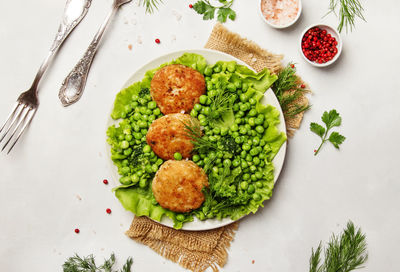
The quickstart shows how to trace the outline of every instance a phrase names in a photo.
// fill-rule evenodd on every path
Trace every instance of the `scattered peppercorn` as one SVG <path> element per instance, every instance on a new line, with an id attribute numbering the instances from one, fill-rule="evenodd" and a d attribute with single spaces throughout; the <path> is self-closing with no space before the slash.
<path id="1" fill-rule="evenodd" d="M 189 4 L 189 8 L 193 8 L 193 5 L 191 4 Z"/>
<path id="2" fill-rule="evenodd" d="M 103 182 L 106 186 L 108 184 L 108 180 L 106 179 L 104 179 Z"/>
<path id="3" fill-rule="evenodd" d="M 160 44 L 160 39 L 156 38 L 158 39 L 155 39 L 155 42 L 158 44 Z"/>
<path id="4" fill-rule="evenodd" d="M 74 233 L 78 233 L 76 234 L 80 233 L 80 231 L 77 227 L 74 231 L 76 232 Z"/>
<path id="5" fill-rule="evenodd" d="M 295 66 L 296 65 L 292 64 L 290 65 L 293 70 L 295 67 Z"/>
<path id="6" fill-rule="evenodd" d="M 301 88 L 304 89 L 306 86 L 303 84 L 301 84 Z"/>
<path id="7" fill-rule="evenodd" d="M 112 210 L 111 212 L 111 209 L 107 208 L 106 211 L 108 214 L 111 214 Z"/>

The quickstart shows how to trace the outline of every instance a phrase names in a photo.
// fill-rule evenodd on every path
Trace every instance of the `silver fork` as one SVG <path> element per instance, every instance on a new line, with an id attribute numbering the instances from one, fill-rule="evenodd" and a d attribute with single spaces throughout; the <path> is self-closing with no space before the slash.
<path id="1" fill-rule="evenodd" d="M 30 89 L 20 95 L 13 109 L 5 122 L 0 129 L 0 144 L 9 136 L 7 140 L 1 149 L 2 152 L 11 142 L 10 148 L 8 150 L 7 155 L 11 151 L 23 133 L 25 129 L 31 122 L 36 112 L 39 105 L 38 94 L 38 86 L 41 79 L 61 45 L 72 31 L 86 15 L 92 0 L 67 0 L 67 2 L 64 10 L 63 19 L 60 25 L 55 39 L 49 53 L 41 65 Z M 2 137 L 1 135 L 4 130 Z"/>

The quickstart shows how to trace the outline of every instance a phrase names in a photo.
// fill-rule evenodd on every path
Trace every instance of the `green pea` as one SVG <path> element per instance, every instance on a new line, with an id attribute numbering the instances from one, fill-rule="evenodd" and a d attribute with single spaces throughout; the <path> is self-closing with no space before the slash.
<path id="1" fill-rule="evenodd" d="M 251 148 L 249 144 L 246 143 L 242 145 L 242 149 L 246 151 L 250 150 Z"/>
<path id="2" fill-rule="evenodd" d="M 147 164 L 145 167 L 145 172 L 148 173 L 152 173 L 153 172 L 152 169 L 151 165 Z"/>
<path id="3" fill-rule="evenodd" d="M 238 117 L 242 117 L 246 114 L 242 111 L 238 111 L 237 113 Z"/>
<path id="4" fill-rule="evenodd" d="M 264 128 L 263 127 L 259 125 L 259 126 L 256 127 L 256 131 L 261 134 L 264 132 Z"/>
<path id="5" fill-rule="evenodd" d="M 241 143 L 243 142 L 241 137 L 237 137 L 235 138 L 234 138 L 236 143 L 240 144 Z"/>
<path id="6" fill-rule="evenodd" d="M 251 155 L 249 154 L 247 154 L 245 160 L 248 162 L 252 162 L 253 159 Z"/>
<path id="7" fill-rule="evenodd" d="M 195 109 L 192 109 L 190 113 L 191 116 L 193 117 L 197 117 L 198 113 Z"/>
<path id="8" fill-rule="evenodd" d="M 232 135 L 233 138 L 236 138 L 240 136 L 239 133 L 240 132 L 235 131 L 237 132 L 233 132 Z"/>
<path id="9" fill-rule="evenodd" d="M 194 106 L 194 110 L 197 110 L 195 111 L 200 112 L 202 108 L 203 107 L 199 104 L 195 104 Z"/>
<path id="10" fill-rule="evenodd" d="M 215 66 L 213 70 L 214 70 L 215 73 L 217 73 L 221 72 L 222 69 L 221 68 L 218 64 L 217 66 Z"/>
<path id="11" fill-rule="evenodd" d="M 208 123 L 209 122 L 205 119 L 201 119 L 203 120 L 200 120 L 200 125 L 202 126 L 206 126 Z"/>
<path id="12" fill-rule="evenodd" d="M 242 180 L 249 180 L 250 179 L 250 175 L 248 174 L 244 174 L 242 178 L 244 179 Z"/>
<path id="13" fill-rule="evenodd" d="M 240 107 L 240 110 L 244 112 L 248 110 L 248 106 L 246 104 L 242 104 Z"/>
<path id="14" fill-rule="evenodd" d="M 125 140 L 120 143 L 120 147 L 123 149 L 127 149 L 129 146 L 129 142 Z"/>
<path id="15" fill-rule="evenodd" d="M 210 108 L 208 107 L 204 107 L 201 111 L 201 113 L 207 116 L 210 114 Z"/>
<path id="16" fill-rule="evenodd" d="M 141 119 L 141 114 L 137 112 L 135 112 L 132 117 L 133 117 L 134 121 L 135 119 L 136 121 Z"/>
<path id="17" fill-rule="evenodd" d="M 241 127 L 239 131 L 240 134 L 247 134 L 247 129 L 245 127 Z"/>
<path id="18" fill-rule="evenodd" d="M 251 127 L 255 126 L 255 119 L 253 118 L 249 118 L 248 123 Z"/>
<path id="19" fill-rule="evenodd" d="M 185 216 L 183 214 L 180 214 L 176 215 L 176 220 L 179 221 L 184 221 L 185 220 Z"/>
<path id="20" fill-rule="evenodd" d="M 249 83 L 243 83 L 242 85 L 242 89 L 243 91 L 247 91 L 248 87 L 249 87 L 248 84 Z"/>
<path id="21" fill-rule="evenodd" d="M 139 182 L 139 176 L 138 178 L 137 174 L 133 174 L 130 178 L 132 183 L 137 184 L 135 183 Z"/>
<path id="22" fill-rule="evenodd" d="M 202 166 L 204 166 L 204 162 L 203 161 L 199 161 L 198 163 L 197 161 L 197 165 L 201 167 Z"/>
<path id="23" fill-rule="evenodd" d="M 240 165 L 240 160 L 238 159 L 234 159 L 232 162 L 233 167 L 236 167 Z"/>
<path id="24" fill-rule="evenodd" d="M 119 181 L 120 181 L 120 183 L 124 185 L 128 185 L 131 184 L 131 180 L 130 176 L 123 176 L 125 177 L 121 177 Z"/>
<path id="25" fill-rule="evenodd" d="M 218 174 L 219 170 L 218 167 L 214 166 L 212 169 L 212 171 L 214 174 Z"/>
<path id="26" fill-rule="evenodd" d="M 144 172 L 140 170 L 141 171 L 137 171 L 136 173 L 139 177 L 139 178 L 143 176 Z"/>
<path id="27" fill-rule="evenodd" d="M 163 162 L 164 161 L 160 158 L 158 158 L 156 162 L 156 165 L 160 166 Z"/>
<path id="28" fill-rule="evenodd" d="M 259 165 L 260 163 L 260 159 L 258 157 L 254 157 L 253 160 L 253 164 L 255 165 Z"/>
<path id="29" fill-rule="evenodd" d="M 220 133 L 223 137 L 224 136 L 228 134 L 229 129 L 225 127 L 222 127 Z"/>
<path id="30" fill-rule="evenodd" d="M 177 152 L 175 153 L 174 154 L 174 159 L 180 161 L 178 160 L 182 160 L 182 156 L 181 153 Z"/>
<path id="31" fill-rule="evenodd" d="M 250 165 L 250 170 L 251 172 L 255 172 L 257 169 L 257 167 L 253 165 L 251 167 Z"/>
<path id="32" fill-rule="evenodd" d="M 130 141 L 131 141 L 133 136 L 131 135 L 133 134 L 128 134 L 126 135 L 125 136 L 125 140 L 129 142 Z"/>
<path id="33" fill-rule="evenodd" d="M 150 115 L 148 119 L 149 122 L 153 122 L 156 118 L 156 116 L 154 115 Z"/>
<path id="34" fill-rule="evenodd" d="M 261 199 L 261 195 L 257 193 L 254 193 L 252 197 L 254 201 L 260 201 Z"/>
<path id="35" fill-rule="evenodd" d="M 199 99 L 199 102 L 204 105 L 208 102 L 207 101 L 208 97 L 205 95 L 201 95 Z"/>
<path id="36" fill-rule="evenodd" d="M 240 118 L 236 118 L 235 121 L 235 123 L 239 125 L 240 123 L 241 125 L 242 119 Z"/>
<path id="37" fill-rule="evenodd" d="M 254 146 L 258 146 L 260 142 L 260 141 L 259 137 L 254 137 L 252 140 L 252 142 Z"/>
<path id="38" fill-rule="evenodd" d="M 258 125 L 262 125 L 264 121 L 263 119 L 257 117 L 256 119 L 255 117 L 255 124 Z"/>
<path id="39" fill-rule="evenodd" d="M 212 76 L 211 75 L 213 72 L 213 70 L 211 66 L 207 66 L 204 71 L 204 74 L 208 76 Z"/>
<path id="40" fill-rule="evenodd" d="M 138 122 L 138 126 L 141 128 L 146 128 L 148 126 L 147 123 L 147 122 L 141 120 L 139 121 Z"/>
<path id="41" fill-rule="evenodd" d="M 132 152 L 132 149 L 130 148 L 126 149 L 125 148 L 124 152 L 123 152 L 125 156 L 129 156 Z"/>
<path id="42" fill-rule="evenodd" d="M 261 179 L 263 176 L 264 175 L 260 172 L 256 172 L 255 175 L 257 179 Z"/>
<path id="43" fill-rule="evenodd" d="M 243 93 L 243 95 L 242 93 L 239 97 L 240 101 L 245 102 L 249 99 L 248 98 L 247 95 Z"/>
<path id="44" fill-rule="evenodd" d="M 152 170 L 154 173 L 158 171 L 158 166 L 155 164 L 154 164 L 150 167 L 152 167 Z"/>
<path id="45" fill-rule="evenodd" d="M 154 101 L 149 101 L 147 105 L 148 109 L 155 109 L 157 106 L 156 102 Z"/>
<path id="46" fill-rule="evenodd" d="M 247 152 L 243 150 L 242 152 L 241 150 L 241 155 L 240 153 L 241 158 L 245 158 L 247 154 Z"/>
<path id="47" fill-rule="evenodd" d="M 235 103 L 232 108 L 234 112 L 240 111 L 239 110 L 239 105 L 236 103 Z"/>
<path id="48" fill-rule="evenodd" d="M 250 184 L 247 190 L 247 192 L 251 194 L 255 192 L 255 189 L 254 185 Z"/>
<path id="49" fill-rule="evenodd" d="M 127 166 L 123 167 L 121 169 L 121 174 L 124 175 L 130 172 L 130 168 Z"/>
<path id="50" fill-rule="evenodd" d="M 142 135 L 142 136 L 146 136 L 146 135 L 148 131 L 147 129 L 141 129 L 140 132 Z"/>
<path id="51" fill-rule="evenodd" d="M 241 189 L 246 190 L 247 190 L 249 185 L 248 182 L 244 181 L 245 182 L 241 182 L 240 185 Z"/>
<path id="52" fill-rule="evenodd" d="M 157 108 L 153 110 L 153 114 L 156 116 L 160 115 L 161 113 L 160 109 L 158 108 Z"/>
<path id="53" fill-rule="evenodd" d="M 230 168 L 230 167 L 232 163 L 233 162 L 229 159 L 225 159 L 223 162 L 224 167 Z"/>
<path id="54" fill-rule="evenodd" d="M 256 187 L 258 188 L 262 188 L 263 187 L 263 183 L 259 181 L 256 182 Z"/>
<path id="55" fill-rule="evenodd" d="M 235 92 L 236 91 L 236 87 L 235 84 L 231 83 L 230 82 L 227 86 L 227 90 L 231 92 Z"/>
<path id="56" fill-rule="evenodd" d="M 257 110 L 255 109 L 251 109 L 248 114 L 249 116 L 253 117 L 257 115 Z"/>
<path id="57" fill-rule="evenodd" d="M 147 185 L 147 180 L 145 179 L 141 179 L 139 183 L 139 187 L 141 188 L 145 188 Z"/>
<path id="58" fill-rule="evenodd" d="M 237 124 L 233 124 L 230 129 L 233 131 L 235 131 L 239 130 L 239 128 Z"/>
<path id="59" fill-rule="evenodd" d="M 212 142 L 216 142 L 217 141 L 216 137 L 211 135 L 210 137 L 209 135 L 209 140 Z M 201 122 L 200 123 L 201 125 Z"/>
<path id="60" fill-rule="evenodd" d="M 241 164 L 242 169 L 243 168 L 247 168 L 248 167 L 248 163 L 246 161 L 242 161 Z"/>
<path id="61" fill-rule="evenodd" d="M 262 147 L 266 145 L 266 144 L 265 140 L 261 139 L 260 142 L 260 146 L 262 146 Z"/>
<path id="62" fill-rule="evenodd" d="M 252 148 L 249 153 L 250 153 L 251 156 L 256 156 L 259 152 L 257 148 Z"/>

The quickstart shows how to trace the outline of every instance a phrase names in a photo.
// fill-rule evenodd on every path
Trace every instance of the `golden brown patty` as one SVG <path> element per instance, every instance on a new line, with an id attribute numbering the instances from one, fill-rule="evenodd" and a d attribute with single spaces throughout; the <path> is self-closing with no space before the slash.
<path id="1" fill-rule="evenodd" d="M 204 171 L 192 161 L 179 161 L 169 160 L 162 164 L 162 165 L 154 177 L 152 185 L 152 190 L 156 200 L 162 207 L 177 212 L 187 212 L 199 208 L 203 203 L 205 198 L 202 190 L 204 186 L 208 186 L 208 178 Z"/>
<path id="2" fill-rule="evenodd" d="M 152 150 L 160 157 L 165 160 L 174 159 L 174 153 L 179 152 L 183 158 L 191 158 L 191 153 L 194 147 L 190 139 L 187 135 L 184 124 L 188 124 L 193 121 L 189 115 L 180 113 L 170 114 L 162 117 L 154 121 L 151 125 L 146 136 L 147 143 L 151 146 Z"/>
<path id="3" fill-rule="evenodd" d="M 183 111 L 189 113 L 193 108 L 195 104 L 199 102 L 199 97 L 205 93 L 206 89 L 205 79 L 198 71 L 180 64 L 172 64 L 174 65 L 169 65 L 162 68 L 156 72 L 151 82 L 151 94 L 152 98 L 157 104 L 163 114 L 178 113 Z"/>

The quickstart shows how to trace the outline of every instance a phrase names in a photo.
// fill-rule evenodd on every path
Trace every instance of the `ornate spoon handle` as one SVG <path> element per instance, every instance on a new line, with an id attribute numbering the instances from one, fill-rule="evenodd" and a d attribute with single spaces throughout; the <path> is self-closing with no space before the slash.
<path id="1" fill-rule="evenodd" d="M 96 53 L 101 40 L 107 28 L 119 7 L 119 6 L 114 3 L 112 9 L 99 29 L 84 55 L 65 79 L 62 84 L 61 88 L 59 92 L 59 98 L 63 106 L 68 106 L 78 101 L 82 95 L 85 87 L 89 71 L 90 71 L 91 65 Z"/>
<path id="2" fill-rule="evenodd" d="M 63 16 L 62 21 L 59 26 L 57 34 L 47 56 L 41 65 L 32 85 L 32 89 L 37 90 L 38 85 L 43 75 L 49 66 L 53 58 L 62 44 L 72 31 L 81 21 L 86 15 L 91 4 L 91 0 L 67 0 L 65 7 Z"/>

